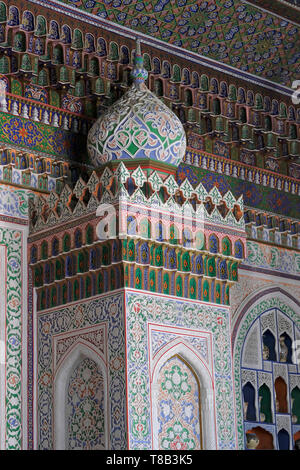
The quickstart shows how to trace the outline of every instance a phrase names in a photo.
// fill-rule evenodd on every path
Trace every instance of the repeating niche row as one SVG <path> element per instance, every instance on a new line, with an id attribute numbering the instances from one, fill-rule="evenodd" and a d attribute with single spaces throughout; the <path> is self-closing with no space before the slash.
<path id="1" fill-rule="evenodd" d="M 125 286 L 127 287 L 161 293 L 167 295 L 171 295 L 220 304 L 229 305 L 229 285 L 225 282 L 219 282 L 213 279 L 206 279 L 197 277 L 193 277 L 189 274 L 183 275 L 176 272 L 170 273 L 160 269 L 152 269 L 148 267 L 137 267 L 133 265 L 130 266 L 126 265 L 124 274 Z"/>
<path id="2" fill-rule="evenodd" d="M 123 260 L 144 265 L 149 265 L 177 271 L 190 272 L 196 275 L 202 275 L 226 280 L 237 281 L 237 273 L 238 263 L 230 259 L 224 259 L 220 257 L 200 254 L 180 249 L 162 245 L 156 245 L 155 243 L 132 240 L 123 240 L 123 245 L 122 254 Z"/>
<path id="3" fill-rule="evenodd" d="M 172 295 L 221 304 L 229 305 L 229 286 L 225 283 L 216 282 L 213 280 L 203 279 L 199 279 L 188 276 L 179 275 L 175 273 L 163 273 L 160 271 L 152 270 L 147 267 L 143 269 L 138 267 L 131 266 L 126 266 L 124 276 L 123 269 L 120 265 L 115 265 L 108 268 L 102 268 L 100 272 L 91 273 L 82 275 L 74 279 L 67 279 L 62 282 L 58 282 L 51 286 L 44 287 L 38 290 L 38 297 L 37 304 L 39 310 L 50 308 L 114 290 L 123 287 L 130 287 L 138 289 L 148 290 L 152 292 L 160 292 L 167 295 Z"/>
<path id="4" fill-rule="evenodd" d="M 38 174 L 46 173 L 53 177 L 59 177 L 67 174 L 68 170 L 67 164 L 60 162 L 56 162 L 52 159 L 39 156 L 38 159 L 35 154 L 25 153 L 22 151 L 18 151 L 14 149 L 0 149 L 0 165 L 13 165 L 17 169 L 24 170 L 29 169 Z"/>
<path id="5" fill-rule="evenodd" d="M 16 53 L 28 52 L 33 53 L 47 62 L 51 61 L 53 65 L 72 66 L 75 70 L 87 72 L 88 76 L 95 77 L 102 75 L 106 76 L 110 80 L 119 80 L 126 85 L 130 84 L 130 69 L 132 65 L 134 56 L 134 50 L 130 50 L 126 45 L 119 45 L 113 41 L 108 42 L 102 37 L 97 38 L 91 33 L 83 34 L 79 27 L 73 30 L 66 24 L 60 26 L 54 19 L 49 22 L 41 15 L 34 16 L 30 11 L 23 11 L 22 18 L 17 6 L 10 6 L 7 14 L 6 4 L 0 2 L 0 42 L 4 45 L 10 46 Z M 260 119 L 259 111 L 269 114 L 270 123 L 275 116 L 291 121 L 300 120 L 300 114 L 296 115 L 295 107 L 291 106 L 287 109 L 286 104 L 254 92 L 214 78 L 210 78 L 205 74 L 200 75 L 195 71 L 190 71 L 187 67 L 182 68 L 176 63 L 172 65 L 166 60 L 161 60 L 157 57 L 151 58 L 149 54 L 144 53 L 144 65 L 153 77 L 151 85 L 157 95 L 164 96 L 176 101 L 181 100 L 185 106 L 194 106 L 204 110 L 209 110 L 215 115 L 220 114 L 219 110 L 222 106 L 222 102 L 226 101 L 226 111 L 221 113 L 230 118 L 240 118 L 241 122 L 247 122 L 252 125 Z M 67 68 L 59 72 L 59 80 L 63 83 L 68 83 L 70 79 Z M 30 60 L 28 55 L 22 59 L 22 70 L 31 71 L 33 66 L 28 70 Z M 46 74 L 44 69 L 42 78 L 38 78 L 39 85 L 44 86 L 48 84 Z M 79 83 L 75 96 L 87 96 Z M 234 102 L 241 106 L 240 116 L 235 115 Z M 124 65 L 121 78 L 119 67 L 115 66 L 114 62 Z M 243 106 L 253 108 L 253 116 Z M 267 122 L 265 126 L 266 130 L 272 130 Z M 14 72 L 9 69 L 1 73 L 7 73 Z M 107 92 L 104 88 L 99 94 Z M 4 29 L 7 22 L 8 32 Z M 214 98 L 217 94 L 219 103 Z M 106 59 L 102 63 L 99 58 Z M 7 57 L 2 60 L 9 62 Z"/>
<path id="6" fill-rule="evenodd" d="M 276 340 L 272 332 L 268 329 L 262 334 L 263 346 L 263 359 L 266 360 L 276 362 L 292 363 L 292 359 L 293 353 L 292 346 L 293 342 L 289 335 L 285 332 L 280 335 L 279 340 L 279 349 L 277 358 L 276 345 Z"/>
<path id="7" fill-rule="evenodd" d="M 285 428 L 280 429 L 277 433 L 277 441 L 278 445 L 275 444 L 273 434 L 260 426 L 253 426 L 252 428 L 247 430 L 245 434 L 245 440 L 246 448 L 252 450 L 272 450 L 276 448 L 279 450 L 290 450 L 291 446 L 291 440 L 295 442 L 293 448 L 298 450 L 300 441 L 300 435 L 299 431 L 294 434 L 292 440 L 289 432 Z"/>
<path id="8" fill-rule="evenodd" d="M 76 301 L 88 298 L 97 295 L 118 289 L 124 286 L 124 277 L 122 267 L 118 265 L 117 265 L 102 269 L 100 272 L 91 273 L 80 276 L 75 279 L 64 281 L 48 287 L 44 287 L 37 291 L 37 310 L 43 310 Z"/>
<path id="9" fill-rule="evenodd" d="M 120 243 L 117 241 L 113 241 L 110 243 L 98 245 L 99 246 L 81 250 L 75 253 L 71 253 L 68 255 L 61 255 L 55 260 L 49 260 L 44 263 L 37 264 L 34 268 L 34 287 L 40 287 L 45 284 L 49 284 L 75 275 L 97 270 L 103 266 L 107 266 L 113 263 L 118 263 L 121 259 Z"/>
<path id="10" fill-rule="evenodd" d="M 93 244 L 95 240 L 94 227 L 89 224 L 82 230 L 78 228 L 75 230 L 73 234 L 65 233 L 62 238 L 54 237 L 49 241 L 45 240 L 41 243 L 39 250 L 36 245 L 32 245 L 30 249 L 30 263 L 34 264 L 41 260 L 45 260 L 52 257 L 55 257 L 64 252 L 68 252 L 74 249 L 78 249 L 85 245 L 89 245 Z"/>
<path id="11" fill-rule="evenodd" d="M 190 248 L 194 247 L 199 250 L 206 250 L 215 254 L 220 253 L 226 256 L 234 256 L 235 258 L 242 259 L 244 258 L 244 245 L 240 240 L 236 240 L 233 245 L 232 241 L 226 236 L 222 238 L 214 234 L 210 234 L 207 238 L 201 230 L 193 234 L 190 229 L 185 228 L 181 231 L 176 225 L 172 224 L 168 226 L 160 222 L 155 225 L 153 234 L 151 223 L 148 219 L 143 219 L 138 223 L 133 215 L 127 218 L 127 234 L 131 236 L 140 236 L 144 238 L 153 238 L 159 242 L 166 242 L 175 245 L 182 245 L 183 247 Z"/>
<path id="12" fill-rule="evenodd" d="M 257 411 L 256 400 L 256 391 L 254 386 L 249 382 L 246 383 L 243 388 L 244 410 L 244 420 L 253 422 L 257 421 L 267 423 L 275 423 L 274 409 L 275 413 L 285 414 L 289 413 L 289 400 L 291 405 L 292 424 L 300 424 L 300 390 L 298 386 L 294 387 L 291 392 L 290 396 L 288 398 L 287 385 L 284 379 L 279 376 L 274 380 L 275 402 L 275 408 L 272 403 L 272 394 L 270 389 L 266 383 L 262 384 L 258 391 L 259 404 L 259 408 Z"/>

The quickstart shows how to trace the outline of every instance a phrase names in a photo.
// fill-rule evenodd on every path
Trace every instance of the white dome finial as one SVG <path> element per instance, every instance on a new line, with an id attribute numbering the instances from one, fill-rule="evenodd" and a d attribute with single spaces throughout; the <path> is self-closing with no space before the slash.
<path id="1" fill-rule="evenodd" d="M 87 142 L 87 147 L 91 163 L 97 167 L 110 161 L 117 160 L 140 159 L 156 161 L 174 165 L 178 165 L 184 156 L 186 147 L 186 138 L 183 126 L 178 117 L 154 94 L 148 89 L 145 83 L 148 73 L 143 64 L 140 42 L 137 38 L 134 65 L 131 75 L 133 79 L 133 83 L 129 90 L 101 116 L 97 120 L 89 131 Z"/>

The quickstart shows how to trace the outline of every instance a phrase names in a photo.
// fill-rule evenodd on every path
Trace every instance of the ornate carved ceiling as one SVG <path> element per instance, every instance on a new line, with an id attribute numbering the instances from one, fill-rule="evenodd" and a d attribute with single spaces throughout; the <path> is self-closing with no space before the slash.
<path id="1" fill-rule="evenodd" d="M 212 0 L 195 2 L 194 0 L 106 0 L 102 1 L 92 0 L 60 0 L 59 4 L 64 3 L 123 26 L 145 34 L 190 51 L 260 77 L 291 87 L 292 83 L 300 77 L 299 27 L 300 15 L 297 8 L 285 7 L 293 21 L 286 19 L 274 13 L 239 0 Z M 274 10 L 278 10 L 277 6 L 282 2 L 275 2 Z M 295 12 L 292 16 L 288 10 Z"/>

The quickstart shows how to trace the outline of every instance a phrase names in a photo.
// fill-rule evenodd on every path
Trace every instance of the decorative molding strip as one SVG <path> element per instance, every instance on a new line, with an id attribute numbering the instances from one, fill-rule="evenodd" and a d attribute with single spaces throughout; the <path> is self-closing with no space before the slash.
<path id="1" fill-rule="evenodd" d="M 44 103 L 24 97 L 18 96 L 8 92 L 7 91 L 4 98 L 2 95 L 0 102 L 0 110 L 1 112 L 25 118 L 35 122 L 40 122 L 57 128 L 61 128 L 66 131 L 70 131 L 73 133 L 86 135 L 91 125 L 94 121 L 92 118 L 50 105 L 51 104 Z"/>
<path id="2" fill-rule="evenodd" d="M 247 246 L 247 256 L 242 265 L 243 269 L 250 269 L 255 268 L 267 269 L 276 272 L 284 273 L 288 275 L 300 277 L 300 253 L 290 250 L 284 248 L 267 245 L 250 240 L 247 240 L 246 244 Z"/>
<path id="3" fill-rule="evenodd" d="M 106 166 L 100 177 L 96 172 L 92 173 L 87 184 L 80 177 L 73 190 L 66 184 L 59 195 L 53 191 L 49 198 L 37 195 L 31 202 L 31 215 L 30 219 L 31 233 L 66 221 L 84 215 L 88 212 L 95 212 L 100 204 L 109 204 L 116 205 L 123 204 L 123 208 L 128 215 L 133 212 L 135 204 L 156 212 L 164 210 L 168 213 L 172 213 L 185 218 L 191 217 L 203 222 L 211 222 L 218 225 L 244 230 L 243 211 L 243 197 L 235 198 L 229 190 L 223 197 L 215 186 L 209 193 L 201 183 L 194 189 L 187 178 L 179 185 L 171 174 L 163 181 L 158 171 L 153 170 L 149 176 L 139 165 L 135 170 L 130 172 L 122 161 L 115 169 L 115 173 Z M 160 196 L 161 190 L 166 192 L 165 202 Z M 151 189 L 151 195 L 145 188 L 146 183 Z M 132 187 L 131 179 L 136 187 Z"/>
<path id="4" fill-rule="evenodd" d="M 184 158 L 185 163 L 208 170 L 243 180 L 291 193 L 300 195 L 300 182 L 299 180 L 286 175 L 278 174 L 274 172 L 245 164 L 241 162 L 218 156 L 202 151 L 195 150 L 190 148 L 187 151 Z"/>
<path id="5" fill-rule="evenodd" d="M 0 245 L 6 246 L 6 261 L 1 258 L 1 264 L 4 263 L 6 267 L 5 288 L 4 296 L 5 308 L 5 328 L 6 344 L 5 399 L 6 414 L 5 418 L 2 422 L 5 426 L 5 449 L 21 450 L 22 446 L 22 431 L 25 423 L 22 423 L 22 393 L 24 393 L 22 381 L 22 345 L 21 341 L 22 337 L 22 326 L 26 319 L 24 312 L 24 307 L 26 303 L 26 295 L 27 295 L 25 275 L 27 263 L 26 260 L 26 250 L 24 244 L 27 228 L 24 226 L 8 227 L 4 225 L 0 229 Z"/>
<path id="6" fill-rule="evenodd" d="M 261 273 L 270 276 L 276 276 L 280 278 L 291 279 L 291 280 L 300 281 L 300 276 L 287 274 L 280 271 L 275 271 L 272 269 L 263 268 L 250 266 L 244 264 L 240 264 L 242 265 L 239 265 L 239 270 L 243 270 L 257 273 Z"/>

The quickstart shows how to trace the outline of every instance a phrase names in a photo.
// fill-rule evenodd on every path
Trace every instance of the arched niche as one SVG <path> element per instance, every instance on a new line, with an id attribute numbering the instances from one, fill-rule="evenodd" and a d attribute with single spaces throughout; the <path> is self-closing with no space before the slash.
<path id="1" fill-rule="evenodd" d="M 153 449 L 159 449 L 159 439 L 160 419 L 158 415 L 158 405 L 161 398 L 161 387 L 160 378 L 165 366 L 172 364 L 171 359 L 176 358 L 189 370 L 191 375 L 197 383 L 199 396 L 199 404 L 197 412 L 199 415 L 199 423 L 201 435 L 197 448 L 201 448 L 207 450 L 212 450 L 216 449 L 216 428 L 214 398 L 214 388 L 211 374 L 206 364 L 193 348 L 181 339 L 175 339 L 163 347 L 156 358 L 152 371 L 151 378 L 152 416 L 153 440 Z M 177 399 L 182 401 L 182 397 Z"/>
<path id="2" fill-rule="evenodd" d="M 256 410 L 255 401 L 256 399 L 255 394 L 256 394 L 254 386 L 248 381 L 243 387 L 244 410 L 244 419 L 248 421 L 256 421 Z"/>
<path id="3" fill-rule="evenodd" d="M 107 368 L 103 357 L 86 342 L 82 340 L 74 345 L 60 362 L 54 377 L 54 446 L 55 450 L 65 450 L 70 449 L 69 440 L 69 431 L 71 411 L 70 409 L 74 403 L 70 389 L 72 389 L 72 380 L 76 379 L 76 374 L 85 361 L 89 361 L 96 370 L 88 377 L 86 373 L 83 379 L 87 388 L 96 386 L 92 381 L 95 380 L 95 371 L 102 375 L 102 392 L 96 389 L 97 394 L 102 393 L 103 395 L 100 401 L 102 406 L 98 403 L 91 414 L 91 409 L 87 409 L 85 426 L 90 427 L 95 423 L 101 422 L 101 427 L 103 431 L 101 442 L 95 445 L 98 450 L 109 449 L 109 419 L 108 396 L 108 391 Z M 86 405 L 92 407 L 91 399 L 87 395 Z M 90 434 L 94 436 L 100 427 L 97 423 L 95 429 Z M 75 426 L 81 425 L 76 422 Z M 75 421 L 78 421 L 75 415 Z"/>
<path id="4" fill-rule="evenodd" d="M 183 101 L 185 106 L 193 106 L 193 95 L 191 90 L 189 89 L 185 89 L 184 92 Z"/>
<path id="5" fill-rule="evenodd" d="M 274 439 L 272 434 L 268 431 L 260 426 L 257 426 L 252 428 L 252 429 L 247 431 L 246 436 L 246 448 L 250 449 L 261 450 L 273 450 L 274 448 Z M 249 435 L 253 443 L 253 439 L 255 435 L 257 440 L 257 441 L 255 446 L 250 447 L 249 444 L 250 440 L 248 437 Z"/>
<path id="6" fill-rule="evenodd" d="M 14 26 L 19 25 L 19 17 L 20 17 L 19 13 L 19 9 L 15 6 L 10 6 L 9 9 L 8 16 L 8 20 L 7 22 L 8 26 Z"/>
<path id="7" fill-rule="evenodd" d="M 276 341 L 274 336 L 272 332 L 268 329 L 263 333 L 263 358 L 264 360 L 275 361 L 277 360 L 275 346 Z"/>
<path id="8" fill-rule="evenodd" d="M 193 370 L 180 356 L 176 355 L 166 361 L 161 367 L 157 377 L 159 389 L 156 403 L 157 417 L 159 421 L 158 438 L 158 448 L 161 450 L 177 449 L 175 450 L 200 450 L 202 446 L 201 414 L 200 397 L 200 385 L 198 379 Z"/>
<path id="9" fill-rule="evenodd" d="M 268 423 L 272 423 L 273 421 L 272 406 L 272 399 L 271 392 L 268 386 L 267 386 L 264 382 L 259 389 L 259 417 L 261 422 Z"/>
<path id="10" fill-rule="evenodd" d="M 289 450 L 290 448 L 290 438 L 289 434 L 285 429 L 281 429 L 278 433 L 277 437 L 278 439 L 278 444 L 279 450 Z"/>
<path id="11" fill-rule="evenodd" d="M 49 39 L 58 40 L 60 35 L 59 32 L 59 26 L 57 22 L 58 21 L 52 20 L 50 21 L 48 37 Z"/>
<path id="12" fill-rule="evenodd" d="M 282 377 L 277 377 L 275 380 L 274 384 L 276 401 L 276 412 L 281 413 L 288 413 L 287 392 L 287 385 L 285 381 Z"/>
<path id="13" fill-rule="evenodd" d="M 295 386 L 291 392 L 291 397 L 292 417 L 292 423 L 295 424 L 300 424 L 300 390 L 298 386 Z"/>
<path id="14" fill-rule="evenodd" d="M 280 432 L 279 421 L 280 415 L 285 414 L 284 418 L 288 424 L 285 428 L 289 433 L 298 418 L 293 407 L 294 403 L 292 394 L 293 390 L 288 388 L 290 383 L 294 383 L 293 388 L 297 385 L 299 370 L 295 364 L 291 364 L 280 361 L 280 343 L 279 339 L 281 335 L 288 335 L 292 342 L 300 337 L 300 326 L 299 311 L 300 303 L 290 293 L 285 291 L 281 286 L 274 285 L 267 288 L 265 287 L 254 291 L 240 302 L 239 306 L 234 315 L 234 321 L 232 327 L 232 342 L 235 382 L 241 385 L 235 388 L 238 438 L 238 448 L 241 449 L 246 447 L 245 435 L 247 424 L 244 418 L 244 403 L 241 378 L 242 374 L 257 376 L 257 383 L 251 382 L 256 387 L 258 412 L 257 421 L 266 429 L 273 425 L 275 436 Z M 265 346 L 271 349 L 275 349 L 276 354 L 272 357 L 266 353 Z M 265 333 L 269 331 L 272 341 L 266 341 Z M 279 444 L 276 436 L 273 443 L 274 447 L 278 448 Z M 279 396 L 281 406 L 276 405 Z M 270 424 L 270 416 L 272 412 L 272 420 Z"/>
<path id="15" fill-rule="evenodd" d="M 285 332 L 280 335 L 279 340 L 279 361 L 282 362 L 287 363 L 291 363 L 292 361 L 292 340 L 289 335 Z"/>
<path id="16" fill-rule="evenodd" d="M 100 37 L 97 41 L 97 52 L 100 57 L 106 56 L 107 54 L 107 46 L 106 41 L 105 39 Z"/>
<path id="17" fill-rule="evenodd" d="M 163 78 L 170 78 L 171 76 L 171 67 L 169 62 L 167 61 L 163 61 L 162 68 L 162 74 Z"/>
<path id="18" fill-rule="evenodd" d="M 155 57 L 153 59 L 153 65 L 152 69 L 154 74 L 160 74 L 161 72 L 161 62 L 159 58 Z"/>
<path id="19" fill-rule="evenodd" d="M 121 47 L 120 62 L 123 64 L 129 64 L 130 59 L 129 58 L 129 51 L 127 47 L 127 46 L 124 45 L 122 46 Z"/>

